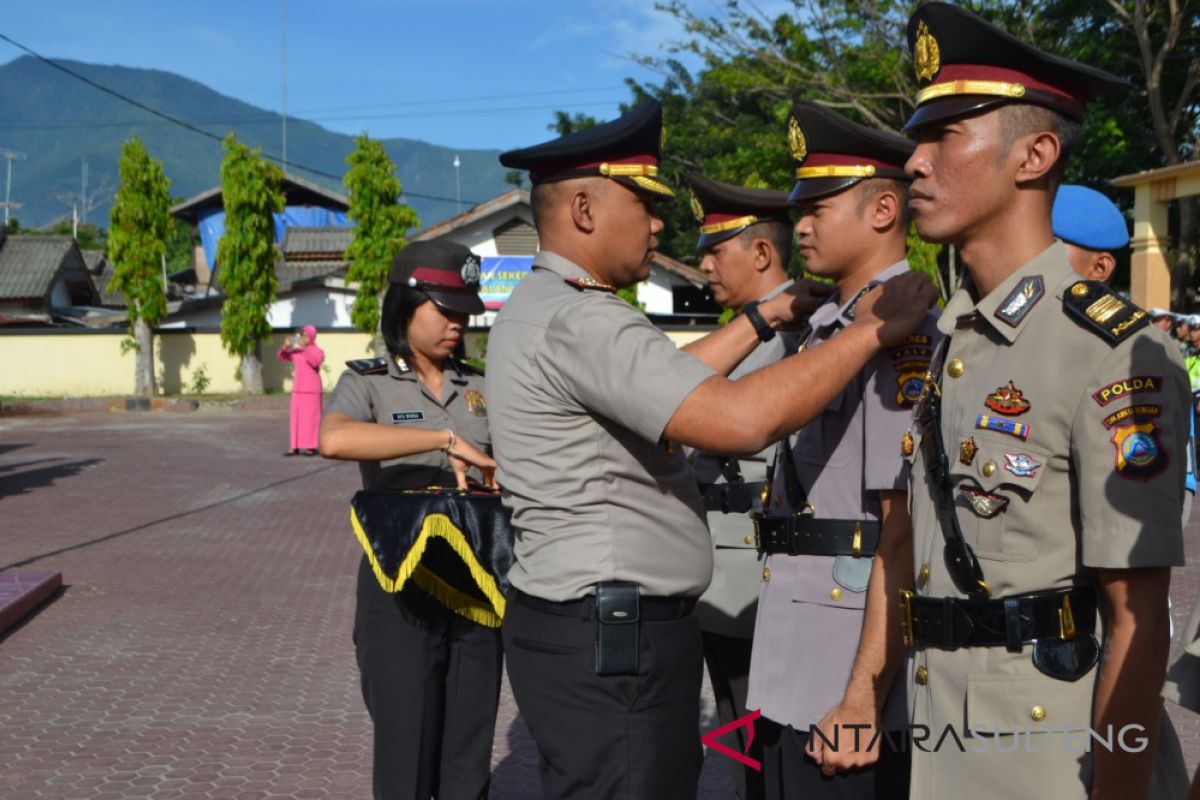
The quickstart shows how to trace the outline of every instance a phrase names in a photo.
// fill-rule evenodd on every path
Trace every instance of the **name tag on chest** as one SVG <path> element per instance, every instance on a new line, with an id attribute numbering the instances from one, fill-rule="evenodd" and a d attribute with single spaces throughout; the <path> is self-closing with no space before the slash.
<path id="1" fill-rule="evenodd" d="M 420 411 L 403 411 L 392 413 L 391 417 L 393 424 L 415 421 L 420 421 L 424 420 L 424 414 Z"/>

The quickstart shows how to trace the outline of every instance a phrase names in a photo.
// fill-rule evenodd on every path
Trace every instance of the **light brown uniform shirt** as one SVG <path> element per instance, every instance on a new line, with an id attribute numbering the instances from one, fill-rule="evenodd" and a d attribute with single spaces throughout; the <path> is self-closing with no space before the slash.
<path id="1" fill-rule="evenodd" d="M 711 544 L 698 488 L 682 448 L 667 447 L 660 440 L 665 426 L 687 395 L 714 372 L 694 357 L 682 352 L 641 312 L 610 292 L 573 286 L 565 279 L 587 279 L 586 271 L 563 257 L 544 251 L 536 257 L 532 273 L 515 289 L 490 331 L 486 388 L 491 405 L 491 428 L 506 505 L 511 506 L 516 537 L 511 583 L 526 593 L 556 602 L 591 594 L 597 581 L 620 580 L 639 582 L 645 595 L 698 597 L 708 585 L 712 568 Z"/>
<path id="2" fill-rule="evenodd" d="M 942 432 L 950 465 L 957 519 L 996 598 L 1054 588 L 1095 584 L 1096 569 L 1173 566 L 1183 563 L 1180 523 L 1189 401 L 1187 377 L 1177 350 L 1160 330 L 1148 326 L 1113 344 L 1066 313 L 1062 297 L 1078 282 L 1061 243 L 1054 243 L 977 303 L 969 286 L 953 295 L 938 324 L 949 337 L 939 381 L 942 399 Z M 907 676 L 913 723 L 930 728 L 931 741 L 913 751 L 912 797 L 948 797 L 969 786 L 1003 786 L 1005 797 L 1085 798 L 1090 780 L 1090 755 L 1083 754 L 1080 736 L 1066 743 L 1059 730 L 1085 731 L 1091 723 L 1096 668 L 1074 682 L 1051 678 L 1034 668 L 1028 643 L 1017 653 L 1001 647 L 915 648 Z M 943 564 L 944 542 L 931 493 L 918 428 L 914 424 L 910 501 L 913 518 L 916 593 L 932 597 L 962 597 Z M 996 413 L 987 401 L 1011 382 L 1030 406 L 1017 414 Z M 948 739 L 935 754 L 934 743 L 950 725 L 963 737 L 966 728 L 987 733 L 965 741 L 965 754 Z M 1014 733 L 1022 736 L 1013 752 L 1000 752 L 1011 745 Z"/>

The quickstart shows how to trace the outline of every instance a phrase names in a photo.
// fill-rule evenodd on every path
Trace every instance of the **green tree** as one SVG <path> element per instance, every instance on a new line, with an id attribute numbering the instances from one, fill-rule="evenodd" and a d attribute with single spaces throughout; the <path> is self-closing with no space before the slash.
<path id="1" fill-rule="evenodd" d="M 402 184 L 395 174 L 396 168 L 381 143 L 363 134 L 356 138 L 356 148 L 345 158 L 349 168 L 343 180 L 348 192 L 350 203 L 348 215 L 355 224 L 351 243 L 347 251 L 347 258 L 350 262 L 347 279 L 358 283 L 359 287 L 351 313 L 352 322 L 363 331 L 373 334 L 375 353 L 383 353 L 383 343 L 379 332 L 381 295 L 387 285 L 391 263 L 396 254 L 408 244 L 407 232 L 420 224 L 417 214 L 411 207 L 398 202 Z"/>
<path id="2" fill-rule="evenodd" d="M 280 169 L 262 158 L 260 149 L 250 149 L 231 134 L 224 141 L 225 156 L 221 168 L 222 191 L 225 214 L 225 230 L 218 244 L 218 278 L 227 297 L 222 307 L 221 340 L 227 352 L 241 358 L 239 370 L 243 393 L 261 393 L 263 389 L 260 344 L 272 334 L 267 311 L 276 298 L 277 280 L 274 269 L 277 255 L 273 214 L 284 210 L 284 197 L 281 190 L 282 174 Z"/>
<path id="3" fill-rule="evenodd" d="M 132 335 L 122 343 L 123 350 L 135 349 L 135 393 L 151 397 L 155 392 L 152 328 L 161 321 L 166 312 L 165 289 L 162 279 L 162 265 L 166 250 L 166 238 L 171 226 L 169 190 L 171 181 L 164 174 L 162 162 L 150 157 L 142 142 L 134 136 L 124 144 L 119 162 L 120 184 L 109 216 L 108 257 L 114 270 L 110 289 L 124 294 Z"/>

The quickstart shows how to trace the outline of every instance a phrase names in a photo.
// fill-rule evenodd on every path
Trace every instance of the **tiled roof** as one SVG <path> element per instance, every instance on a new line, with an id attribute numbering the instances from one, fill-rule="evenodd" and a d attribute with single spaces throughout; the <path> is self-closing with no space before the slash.
<path id="1" fill-rule="evenodd" d="M 0 245 L 0 299 L 22 300 L 46 298 L 55 279 L 73 249 L 73 240 L 67 236 L 10 235 L 6 237 Z"/>
<path id="2" fill-rule="evenodd" d="M 289 260 L 300 258 L 331 258 L 340 260 L 351 242 L 353 228 L 347 227 L 286 227 L 281 250 Z"/>

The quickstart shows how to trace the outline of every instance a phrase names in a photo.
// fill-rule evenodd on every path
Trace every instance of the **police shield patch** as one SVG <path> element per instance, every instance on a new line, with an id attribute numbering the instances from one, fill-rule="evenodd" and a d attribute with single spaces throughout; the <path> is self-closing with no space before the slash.
<path id="1" fill-rule="evenodd" d="M 1116 449 L 1115 458 L 1115 470 L 1123 477 L 1146 480 L 1162 472 L 1168 464 L 1168 455 L 1161 445 L 1158 426 L 1153 420 L 1137 420 L 1116 426 L 1111 439 Z"/>

